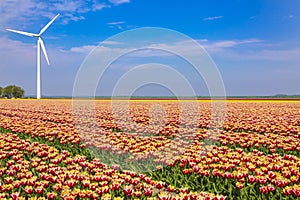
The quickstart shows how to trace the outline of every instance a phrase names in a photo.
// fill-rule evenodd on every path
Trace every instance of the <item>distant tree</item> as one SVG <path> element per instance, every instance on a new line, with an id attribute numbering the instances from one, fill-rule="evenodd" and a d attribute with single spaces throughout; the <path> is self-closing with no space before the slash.
<path id="1" fill-rule="evenodd" d="M 19 98 L 23 97 L 25 92 L 23 91 L 25 90 L 20 87 L 14 85 L 10 85 L 6 87 L 5 87 L 2 92 L 2 96 L 5 97 L 10 98 L 14 97 L 15 98 Z"/>
<path id="2" fill-rule="evenodd" d="M 0 85 L 0 97 L 2 97 L 2 93 L 3 89 Z"/>
<path id="3" fill-rule="evenodd" d="M 24 97 L 24 93 L 25 93 L 24 89 L 20 88 L 22 87 L 15 86 L 13 89 L 13 96 L 16 98 L 20 98 Z"/>
<path id="4" fill-rule="evenodd" d="M 13 86 L 8 86 L 4 88 L 2 93 L 3 97 L 12 98 L 12 90 Z"/>

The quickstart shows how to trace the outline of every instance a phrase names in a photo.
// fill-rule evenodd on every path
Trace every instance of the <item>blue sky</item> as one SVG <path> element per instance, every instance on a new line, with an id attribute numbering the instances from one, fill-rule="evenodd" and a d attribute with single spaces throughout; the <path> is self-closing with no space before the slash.
<path id="1" fill-rule="evenodd" d="M 27 95 L 34 95 L 36 88 L 36 39 L 5 31 L 6 28 L 14 29 L 37 33 L 51 18 L 60 12 L 60 17 L 50 26 L 43 36 L 51 65 L 48 67 L 42 55 L 42 95 L 47 96 L 68 96 L 72 95 L 75 78 L 82 63 L 92 50 L 108 38 L 120 33 L 137 28 L 150 27 L 159 27 L 171 29 L 186 35 L 199 43 L 207 52 L 216 65 L 222 77 L 227 95 L 264 95 L 287 94 L 300 94 L 300 2 L 296 0 L 281 1 L 277 0 L 205 0 L 184 0 L 106 0 L 75 0 L 71 1 L 63 0 L 49 1 L 27 0 L 0 0 L 0 86 L 15 84 L 24 88 Z M 110 95 L 116 81 L 125 72 L 126 66 L 156 62 L 171 65 L 183 74 L 192 73 L 191 67 L 173 57 L 169 59 L 158 54 L 154 56 L 140 56 L 130 63 L 127 59 L 120 59 L 108 72 L 105 78 L 100 83 L 96 95 Z M 159 95 L 170 94 L 167 88 L 148 85 L 139 89 L 135 94 L 150 95 Z M 207 95 L 207 90 L 205 84 L 201 78 L 197 80 L 187 76 L 198 95 Z M 167 39 L 159 45 L 172 45 Z M 108 48 L 123 48 L 120 46 L 112 46 Z M 178 47 L 189 50 L 189 46 Z M 174 86 L 181 87 L 175 80 Z"/>

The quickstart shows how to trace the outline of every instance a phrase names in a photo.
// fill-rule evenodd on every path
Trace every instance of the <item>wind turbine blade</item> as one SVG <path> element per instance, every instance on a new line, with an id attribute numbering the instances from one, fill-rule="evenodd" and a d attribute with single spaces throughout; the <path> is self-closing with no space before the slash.
<path id="1" fill-rule="evenodd" d="M 25 32 L 24 31 L 20 31 L 11 29 L 5 29 L 8 31 L 13 32 L 24 35 L 32 37 L 34 37 L 39 36 L 37 34 Z"/>
<path id="2" fill-rule="evenodd" d="M 48 64 L 49 66 L 50 64 L 47 54 L 45 46 L 42 39 L 39 37 L 38 38 L 40 46 L 41 45 L 43 53 L 45 57 Z"/>
<path id="3" fill-rule="evenodd" d="M 43 27 L 38 35 L 41 36 L 46 30 L 54 21 L 60 14 L 57 14 L 47 25 Z"/>

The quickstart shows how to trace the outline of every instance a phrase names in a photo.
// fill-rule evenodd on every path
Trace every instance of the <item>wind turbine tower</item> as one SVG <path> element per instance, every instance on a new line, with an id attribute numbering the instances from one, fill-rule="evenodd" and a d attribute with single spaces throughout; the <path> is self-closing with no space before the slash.
<path id="1" fill-rule="evenodd" d="M 41 98 L 41 71 L 40 67 L 41 63 L 41 58 L 40 54 L 41 48 L 48 64 L 49 65 L 50 65 L 45 46 L 41 36 L 54 21 L 59 15 L 58 13 L 49 23 L 42 28 L 38 34 L 21 31 L 9 29 L 5 29 L 8 31 L 14 32 L 20 34 L 31 37 L 36 37 L 37 39 L 37 83 L 36 98 L 39 99 Z"/>

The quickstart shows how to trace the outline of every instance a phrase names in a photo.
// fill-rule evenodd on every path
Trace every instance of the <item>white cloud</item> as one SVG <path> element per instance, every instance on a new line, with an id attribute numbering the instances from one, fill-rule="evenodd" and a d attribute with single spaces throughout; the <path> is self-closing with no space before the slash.
<path id="1" fill-rule="evenodd" d="M 247 38 L 249 39 L 237 40 L 232 40 L 210 41 L 206 39 L 198 40 L 197 41 L 204 49 L 203 53 L 207 52 L 209 54 L 213 56 L 217 55 L 224 58 L 229 60 L 231 59 L 243 61 L 251 60 L 264 61 L 278 61 L 293 62 L 300 63 L 300 48 L 295 48 L 277 49 L 273 49 L 272 45 L 266 43 L 266 41 L 256 38 Z M 152 45 L 148 46 L 151 48 L 160 49 L 169 49 L 175 52 L 179 49 L 186 54 L 192 55 L 196 52 L 195 47 L 191 41 L 180 41 L 182 42 L 168 43 L 164 43 Z M 139 57 L 156 56 L 171 56 L 171 54 L 166 52 L 160 52 L 149 49 L 147 50 L 139 52 L 133 55 Z M 252 49 L 253 46 L 258 48 Z M 243 49 L 243 51 L 240 50 Z"/>
<path id="2" fill-rule="evenodd" d="M 237 40 L 225 40 L 212 42 L 207 40 L 197 40 L 205 49 L 211 52 L 221 51 L 222 50 L 226 48 L 231 48 L 236 47 L 241 45 L 250 44 L 256 44 L 264 42 L 265 41 L 255 38 L 249 38 L 251 39 Z"/>
<path id="3" fill-rule="evenodd" d="M 193 41 L 180 41 L 169 43 L 160 43 L 152 44 L 144 46 L 140 46 L 138 51 L 134 51 L 137 49 L 130 47 L 124 47 L 124 44 L 117 41 L 105 41 L 101 43 L 97 51 L 101 52 L 103 51 L 108 52 L 113 52 L 117 53 L 127 51 L 135 52 L 128 56 L 135 57 L 151 57 L 155 56 L 160 57 L 167 57 L 172 56 L 172 53 L 164 51 L 165 48 L 174 52 L 182 52 L 186 55 L 195 55 L 194 51 L 195 52 L 199 52 L 199 48 L 203 47 L 203 55 L 207 52 L 211 54 L 220 55 L 224 54 L 225 55 L 230 52 L 237 52 L 233 54 L 236 56 L 243 53 L 239 53 L 239 51 L 235 48 L 245 45 L 255 45 L 263 43 L 265 41 L 255 38 L 248 38 L 250 39 L 238 40 L 228 40 L 214 41 L 210 41 L 206 39 L 201 39 Z M 69 49 L 69 51 L 79 53 L 88 53 L 92 50 L 98 46 L 96 45 L 82 45 L 84 46 L 73 47 Z M 258 54 L 262 53 L 266 54 L 263 49 L 254 53 L 253 57 L 257 57 L 259 59 L 263 58 Z M 200 46 L 196 50 L 194 42 L 198 42 Z M 241 59 L 243 56 L 241 55 Z M 246 48 L 245 46 L 242 47 Z"/>
<path id="4" fill-rule="evenodd" d="M 108 40 L 109 41 L 104 41 L 100 43 L 103 45 L 116 45 L 123 44 L 121 42 Z"/>
<path id="5" fill-rule="evenodd" d="M 131 47 L 117 41 L 105 41 L 99 44 L 101 45 L 94 44 L 78 46 L 73 47 L 67 50 L 62 51 L 71 55 L 80 55 L 84 56 L 88 55 L 91 51 L 95 50 L 102 55 L 104 53 L 111 55 L 121 54 L 125 52 L 133 52 L 127 55 L 129 59 L 134 58 L 141 58 L 139 59 L 154 57 L 168 57 L 173 56 L 172 52 L 167 52 L 163 49 L 167 49 L 174 52 L 180 52 L 186 55 L 197 56 L 203 56 L 207 55 L 206 52 L 213 57 L 218 56 L 216 57 L 228 60 L 243 61 L 257 60 L 258 61 L 280 61 L 293 62 L 295 63 L 300 62 L 300 48 L 291 48 L 282 50 L 278 49 L 271 49 L 269 45 L 265 41 L 255 38 L 248 38 L 250 39 L 238 40 L 230 40 L 212 41 L 205 39 L 200 39 L 196 41 L 203 47 L 203 55 L 196 55 L 195 51 L 199 53 L 200 47 L 196 49 L 193 41 L 181 41 L 170 43 L 159 43 L 146 46 L 140 46 L 138 51 L 133 47 Z M 9 50 L 12 51 L 16 49 L 21 49 L 23 52 L 28 51 L 28 47 L 33 52 L 33 46 L 12 40 L 8 42 L 2 38 L 0 41 L 1 44 L 7 44 L 2 46 L 2 52 Z M 252 49 L 253 45 L 254 46 L 259 48 Z"/>
<path id="6" fill-rule="evenodd" d="M 54 3 L 53 5 L 55 9 L 56 10 L 60 11 L 65 12 L 65 11 L 73 13 L 74 12 L 84 12 L 84 2 L 79 0 L 75 1 L 66 1 Z"/>
<path id="7" fill-rule="evenodd" d="M 225 58 L 229 60 L 231 59 L 245 61 L 249 60 L 270 61 L 277 61 L 296 62 L 300 62 L 300 48 L 290 48 L 280 49 L 280 46 L 272 44 L 268 44 L 266 41 L 255 38 L 248 38 L 250 39 L 238 40 L 225 40 L 217 41 L 201 40 L 197 40 L 202 47 L 209 53 L 216 56 Z M 276 49 L 273 49 L 275 45 Z M 251 47 L 257 47 L 254 49 Z"/>
<path id="8" fill-rule="evenodd" d="M 210 21 L 220 19 L 224 17 L 222 16 L 213 16 L 209 17 L 203 18 L 203 21 Z"/>
<path id="9" fill-rule="evenodd" d="M 77 16 L 70 13 L 66 13 L 65 15 L 64 13 L 64 16 L 62 20 L 63 25 L 64 24 L 67 24 L 71 21 L 77 21 L 85 19 L 83 16 Z"/>
<path id="10" fill-rule="evenodd" d="M 105 4 L 107 3 L 99 3 L 95 2 L 93 5 L 92 9 L 93 11 L 102 10 L 104 8 L 109 8 L 112 6 Z"/>
<path id="11" fill-rule="evenodd" d="M 108 0 L 115 5 L 118 5 L 126 3 L 130 3 L 130 0 Z"/>
<path id="12" fill-rule="evenodd" d="M 19 41 L 8 39 L 10 38 L 4 37 L 0 37 L 0 53 L 1 59 L 0 70 L 1 72 L 10 71 L 5 69 L 23 68 L 27 68 L 30 66 L 35 66 L 36 54 L 36 49 L 34 44 L 27 44 Z"/>
<path id="13" fill-rule="evenodd" d="M 276 61 L 295 62 L 299 65 L 300 61 L 300 48 L 290 48 L 292 49 L 287 49 L 283 50 L 277 49 L 275 50 L 265 49 L 258 51 L 249 51 L 246 53 L 242 53 L 237 51 L 233 52 L 229 52 L 225 55 L 223 56 L 227 56 L 229 58 L 240 59 L 244 58 L 246 60 L 259 60 Z"/>
<path id="14" fill-rule="evenodd" d="M 115 21 L 117 22 L 112 22 L 106 23 L 109 25 L 118 25 L 126 23 L 123 21 Z"/>
<path id="15" fill-rule="evenodd" d="M 92 45 L 83 45 L 85 46 L 73 47 L 70 49 L 70 52 L 79 53 L 88 53 L 93 50 L 93 49 L 97 47 L 98 46 Z"/>
<path id="16" fill-rule="evenodd" d="M 5 27 L 13 23 L 19 25 L 15 28 L 25 28 L 32 25 L 31 23 L 38 21 L 36 20 L 41 21 L 41 18 L 46 18 L 50 19 L 58 13 L 61 13 L 60 20 L 65 24 L 71 21 L 76 21 L 85 19 L 84 18 L 83 14 L 92 11 L 96 11 L 111 7 L 103 0 L 100 2 L 96 0 L 62 0 L 52 1 L 26 0 L 2 0 L 0 3 L 1 16 L 0 21 L 0 26 Z"/>
<path id="17" fill-rule="evenodd" d="M 106 24 L 111 25 L 108 27 L 113 28 L 115 28 L 121 30 L 125 29 L 124 28 L 124 26 L 122 26 L 126 23 L 123 21 L 118 21 L 114 22 L 110 22 Z"/>

